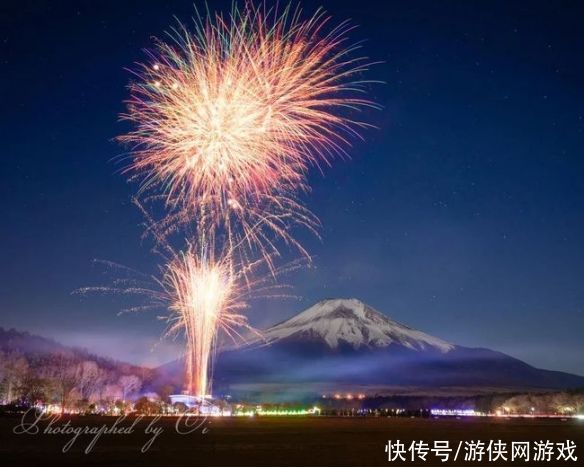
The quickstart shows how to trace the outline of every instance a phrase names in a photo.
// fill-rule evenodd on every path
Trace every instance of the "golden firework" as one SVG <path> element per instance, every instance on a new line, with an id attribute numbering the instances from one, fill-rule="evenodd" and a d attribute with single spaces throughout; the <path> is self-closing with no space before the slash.
<path id="1" fill-rule="evenodd" d="M 313 164 L 328 163 L 335 154 L 341 153 L 351 134 L 363 124 L 349 117 L 351 111 L 372 104 L 367 100 L 357 96 L 365 84 L 356 77 L 368 66 L 363 58 L 349 58 L 355 47 L 345 45 L 349 26 L 345 23 L 326 32 L 329 19 L 321 10 L 306 22 L 300 19 L 298 10 L 284 9 L 283 14 L 247 3 L 242 10 L 234 9 L 228 19 L 219 14 L 205 20 L 197 19 L 193 33 L 181 24 L 172 34 L 169 42 L 158 41 L 148 63 L 140 66 L 131 85 L 127 113 L 122 117 L 134 123 L 135 129 L 119 139 L 132 145 L 132 162 L 127 169 L 142 180 L 141 194 L 162 191 L 167 207 L 180 218 L 206 222 L 203 230 L 246 231 L 247 241 L 264 246 L 262 229 L 290 241 L 289 226 L 294 223 L 308 224 L 314 229 L 315 220 L 296 199 L 296 194 L 306 188 L 305 177 L 308 167 Z"/>
<path id="2" fill-rule="evenodd" d="M 251 298 L 280 297 L 289 296 L 284 293 L 286 287 L 275 283 L 274 273 L 262 274 L 261 270 L 265 263 L 263 259 L 244 265 L 236 263 L 231 254 L 226 254 L 217 259 L 212 258 L 211 249 L 202 246 L 199 250 L 190 247 L 187 251 L 178 253 L 164 268 L 160 283 L 163 292 L 157 295 L 166 303 L 170 312 L 168 334 L 184 333 L 186 344 L 185 360 L 186 376 L 186 389 L 189 394 L 203 398 L 210 393 L 211 364 L 220 334 L 224 335 L 234 342 L 246 342 L 246 337 L 241 333 L 242 329 L 249 331 L 248 335 L 258 337 L 259 333 L 250 326 L 243 312 L 248 306 Z M 276 275 L 287 273 L 301 266 L 302 262 L 297 261 L 277 270 Z"/>

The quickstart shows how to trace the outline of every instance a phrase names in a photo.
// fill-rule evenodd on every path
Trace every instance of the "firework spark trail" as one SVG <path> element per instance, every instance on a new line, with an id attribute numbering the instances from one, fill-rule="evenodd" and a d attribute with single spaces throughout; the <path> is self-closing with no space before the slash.
<path id="1" fill-rule="evenodd" d="M 285 291 L 288 287 L 275 284 L 273 270 L 268 274 L 259 274 L 259 270 L 266 264 L 264 258 L 244 266 L 235 264 L 231 255 L 227 254 L 218 259 L 211 258 L 207 249 L 203 247 L 198 251 L 192 247 L 185 253 L 180 253 L 165 268 L 161 284 L 164 298 L 170 305 L 170 324 L 167 334 L 171 335 L 184 332 L 187 346 L 185 354 L 186 378 L 186 389 L 189 394 L 203 398 L 210 393 L 211 365 L 220 333 L 223 333 L 234 342 L 247 342 L 241 332 L 243 328 L 256 337 L 261 337 L 260 333 L 250 326 L 243 311 L 248 308 L 250 298 L 283 297 L 291 297 Z M 297 269 L 304 263 L 301 259 L 278 269 L 276 274 L 281 275 Z"/>
<path id="2" fill-rule="evenodd" d="M 237 301 L 234 291 L 235 281 L 231 265 L 222 261 L 215 263 L 209 261 L 206 252 L 197 255 L 188 253 L 182 255 L 169 265 L 163 280 L 164 287 L 174 295 L 170 309 L 176 317 L 170 331 L 185 330 L 188 349 L 186 353 L 187 391 L 191 394 L 203 397 L 207 394 L 210 358 L 216 337 L 217 330 L 221 327 L 229 333 L 246 324 L 246 319 L 238 310 L 244 305 Z"/>
<path id="3" fill-rule="evenodd" d="M 174 30 L 169 43 L 158 41 L 156 50 L 151 52 L 149 63 L 140 66 L 131 85 L 127 111 L 123 118 L 135 124 L 135 129 L 119 139 L 132 145 L 132 162 L 126 169 L 142 181 L 141 194 L 162 192 L 171 218 L 183 222 L 194 221 L 210 236 L 217 228 L 229 237 L 237 235 L 253 247 L 275 251 L 274 235 L 303 250 L 290 234 L 290 225 L 301 224 L 315 231 L 319 221 L 296 199 L 296 193 L 307 189 L 305 178 L 309 166 L 329 162 L 364 124 L 346 117 L 343 111 L 372 105 L 370 101 L 353 96 L 363 89 L 365 82 L 357 80 L 357 75 L 368 67 L 366 60 L 348 56 L 356 47 L 346 45 L 347 22 L 325 33 L 329 19 L 321 10 L 307 21 L 300 21 L 300 11 L 286 8 L 282 14 L 249 3 L 241 10 L 234 8 L 228 20 L 219 14 L 196 20 L 193 34 L 183 24 Z"/>
<path id="4" fill-rule="evenodd" d="M 202 397 L 210 393 L 211 364 L 220 331 L 234 342 L 244 342 L 245 338 L 239 330 L 246 329 L 259 336 L 259 333 L 250 326 L 243 312 L 247 307 L 250 296 L 268 295 L 273 297 L 276 291 L 281 295 L 281 286 L 270 283 L 272 276 L 260 276 L 249 283 L 250 272 L 257 276 L 257 269 L 264 263 L 263 259 L 255 263 L 242 267 L 235 266 L 229 254 L 214 261 L 204 247 L 199 251 L 191 250 L 180 254 L 166 266 L 161 284 L 170 305 L 171 316 L 168 335 L 184 332 L 187 345 L 185 354 L 186 376 L 186 390 L 190 394 Z"/>
<path id="5" fill-rule="evenodd" d="M 347 45 L 346 36 L 351 29 L 346 22 L 326 32 L 330 18 L 321 10 L 305 22 L 300 19 L 300 9 L 284 8 L 283 13 L 247 2 L 241 10 L 235 6 L 227 19 L 220 14 L 196 19 L 193 33 L 180 23 L 170 36 L 170 42 L 157 41 L 156 50 L 149 52 L 149 63 L 138 66 L 123 119 L 133 122 L 135 129 L 118 139 L 131 145 L 131 162 L 125 170 L 141 181 L 139 197 L 147 201 L 163 199 L 166 214 L 156 221 L 144 208 L 147 221 L 146 234 L 152 234 L 164 252 L 171 253 L 162 274 L 162 301 L 168 303 L 173 317 L 170 332 L 184 330 L 187 339 L 186 362 L 188 392 L 203 397 L 210 386 L 210 366 L 218 330 L 237 337 L 238 328 L 247 326 L 242 298 L 255 287 L 262 291 L 265 286 L 253 278 L 256 262 L 250 259 L 258 253 L 275 278 L 279 240 L 298 249 L 308 259 L 308 254 L 291 233 L 292 226 L 301 225 L 316 233 L 320 222 L 298 199 L 298 194 L 308 190 L 306 178 L 309 167 L 330 163 L 365 125 L 347 115 L 373 104 L 359 95 L 367 84 L 357 78 L 368 66 L 366 59 L 349 57 L 359 47 Z M 167 244 L 167 238 L 180 231 L 187 239 L 196 238 L 197 248 L 190 247 L 177 255 Z"/>
<path id="6" fill-rule="evenodd" d="M 256 203 L 247 205 L 246 222 L 237 222 L 233 213 L 244 208 L 240 206 L 233 206 L 230 212 L 225 213 L 226 219 L 223 224 L 223 229 L 215 228 L 208 229 L 204 227 L 213 222 L 206 213 L 201 213 L 197 224 L 193 225 L 192 217 L 183 210 L 167 214 L 161 219 L 155 219 L 145 204 L 136 199 L 133 201 L 145 217 L 143 239 L 154 238 L 157 247 L 168 253 L 171 249 L 168 244 L 168 239 L 178 234 L 187 238 L 194 238 L 202 235 L 207 238 L 207 244 L 221 246 L 224 241 L 234 255 L 243 261 L 249 260 L 250 254 L 255 249 L 264 259 L 269 267 L 275 271 L 277 268 L 274 261 L 279 255 L 278 240 L 282 240 L 293 249 L 297 250 L 305 259 L 310 260 L 310 255 L 304 248 L 291 234 L 291 227 L 301 225 L 318 238 L 320 222 L 310 211 L 290 197 L 284 198 L 272 197 L 268 205 Z M 235 229 L 236 224 L 239 228 Z"/>

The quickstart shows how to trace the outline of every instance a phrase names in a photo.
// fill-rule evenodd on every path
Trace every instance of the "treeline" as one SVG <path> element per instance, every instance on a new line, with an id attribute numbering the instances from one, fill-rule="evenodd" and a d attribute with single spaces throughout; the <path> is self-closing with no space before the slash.
<path id="1" fill-rule="evenodd" d="M 82 410 L 92 404 L 102 404 L 109 406 L 119 401 L 124 402 L 138 397 L 145 381 L 151 378 L 152 370 L 128 365 L 100 364 L 99 359 L 92 359 L 85 355 L 80 356 L 71 350 L 62 350 L 49 353 L 25 353 L 18 351 L 0 351 L 0 399 L 4 405 L 14 403 L 26 405 L 45 404 L 57 404 L 64 410 Z"/>
<path id="2" fill-rule="evenodd" d="M 575 390 L 573 391 L 567 391 L 548 393 L 537 393 L 521 394 L 508 398 L 501 402 L 495 410 L 502 413 L 517 414 L 556 414 L 565 415 L 580 414 L 584 413 L 584 390 Z"/>
<path id="3" fill-rule="evenodd" d="M 92 354 L 85 349 L 68 347 L 58 343 L 53 340 L 12 329 L 0 328 L 0 403 L 5 404 L 33 405 L 38 403 L 59 405 L 65 410 L 84 410 L 91 405 L 107 409 L 115 405 L 122 407 L 126 401 L 132 401 L 144 394 L 154 397 L 153 390 L 158 392 L 164 397 L 166 392 L 170 395 L 172 388 L 153 386 L 156 371 Z"/>
<path id="4" fill-rule="evenodd" d="M 584 414 L 584 389 L 569 391 L 542 392 L 526 393 L 496 393 L 471 396 L 419 396 L 413 395 L 377 396 L 369 396 L 361 400 L 355 399 L 350 400 L 329 398 L 314 399 L 310 402 L 318 405 L 324 411 L 334 412 L 377 411 L 393 411 L 397 410 L 414 411 L 423 411 L 433 409 L 462 410 L 473 410 L 484 413 L 519 414 Z"/>

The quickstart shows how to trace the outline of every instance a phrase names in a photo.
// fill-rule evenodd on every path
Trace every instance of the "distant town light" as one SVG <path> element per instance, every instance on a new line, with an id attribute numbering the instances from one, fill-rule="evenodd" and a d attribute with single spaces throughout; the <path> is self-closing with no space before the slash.
<path id="1" fill-rule="evenodd" d="M 446 416 L 485 416 L 486 414 L 482 412 L 476 411 L 472 409 L 431 409 L 431 415 Z"/>

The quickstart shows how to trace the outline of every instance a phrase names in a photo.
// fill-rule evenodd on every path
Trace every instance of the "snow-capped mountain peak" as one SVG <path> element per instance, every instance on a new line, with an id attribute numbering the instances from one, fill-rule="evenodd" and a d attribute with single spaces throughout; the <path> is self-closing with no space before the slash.
<path id="1" fill-rule="evenodd" d="M 308 336 L 324 340 L 329 347 L 335 349 L 341 344 L 347 344 L 356 349 L 364 347 L 374 348 L 379 347 L 386 347 L 393 343 L 414 350 L 436 350 L 442 352 L 447 352 L 454 349 L 454 345 L 447 342 L 401 324 L 393 320 L 357 299 L 328 299 L 320 302 L 288 320 L 271 327 L 263 333 L 267 342 L 272 342 Z"/>

